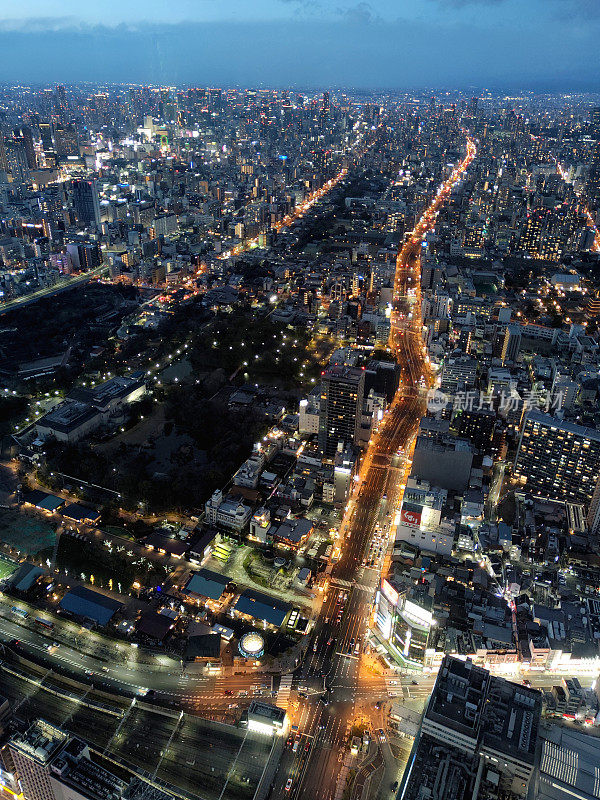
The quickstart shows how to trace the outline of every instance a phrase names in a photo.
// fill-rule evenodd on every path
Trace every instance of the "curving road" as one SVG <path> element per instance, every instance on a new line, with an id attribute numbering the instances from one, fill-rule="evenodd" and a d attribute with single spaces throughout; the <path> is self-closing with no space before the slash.
<path id="1" fill-rule="evenodd" d="M 401 385 L 380 430 L 371 440 L 361 468 L 358 490 L 349 507 L 341 528 L 345 538 L 340 560 L 333 569 L 331 582 L 305 659 L 297 679 L 299 689 L 305 695 L 293 720 L 298 727 L 299 744 L 295 753 L 290 748 L 284 753 L 271 798 L 331 800 L 341 795 L 347 739 L 362 700 L 376 698 L 385 692 L 385 681 L 361 670 L 361 653 L 374 595 L 380 576 L 379 570 L 364 567 L 365 555 L 379 518 L 390 508 L 395 509 L 401 492 L 403 469 L 397 469 L 396 453 L 401 449 L 408 453 L 425 409 L 424 389 L 429 385 L 430 376 L 421 338 L 420 299 L 420 251 L 423 237 L 434 223 L 437 213 L 455 184 L 474 158 L 476 150 L 474 143 L 468 138 L 466 156 L 440 188 L 434 199 L 401 249 L 397 258 L 390 344 L 401 367 Z M 412 315 L 402 313 L 409 295 L 415 298 Z"/>

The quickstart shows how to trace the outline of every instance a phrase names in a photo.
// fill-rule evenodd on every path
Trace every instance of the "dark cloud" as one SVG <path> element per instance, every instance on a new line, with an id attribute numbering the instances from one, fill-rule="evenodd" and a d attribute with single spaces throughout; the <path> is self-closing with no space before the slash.
<path id="1" fill-rule="evenodd" d="M 302 89 L 335 86 L 386 88 L 485 86 L 492 89 L 587 90 L 595 88 L 595 75 L 589 66 L 597 60 L 596 25 L 572 26 L 546 23 L 540 36 L 537 16 L 523 17 L 521 25 L 502 26 L 465 23 L 458 37 L 454 21 L 435 21 L 405 20 L 374 24 L 372 9 L 353 0 L 335 0 L 328 10 L 333 16 L 276 21 L 155 24 L 132 26 L 77 26 L 66 18 L 58 30 L 53 19 L 45 30 L 31 25 L 0 27 L 0 72 L 4 81 L 37 82 L 91 81 L 148 82 L 160 84 L 297 86 Z M 354 8 L 356 12 L 353 25 L 343 13 Z"/>
<path id="2" fill-rule="evenodd" d="M 600 0 L 545 0 L 539 4 L 546 9 L 551 15 L 563 19 L 586 18 L 600 18 Z M 469 6 L 473 7 L 492 6 L 499 6 L 504 4 L 508 4 L 510 0 L 431 0 L 439 5 L 451 8 L 463 8 Z"/>
<path id="3" fill-rule="evenodd" d="M 580 17 L 583 18 L 600 18 L 600 0 L 555 0 L 560 15 L 564 18 Z"/>
<path id="4" fill-rule="evenodd" d="M 370 3 L 363 1 L 349 7 L 343 7 L 336 9 L 343 19 L 351 24 L 366 25 L 373 23 L 380 22 L 381 18 L 375 13 Z"/>
<path id="5" fill-rule="evenodd" d="M 468 6 L 498 6 L 508 1 L 506 0 L 432 0 L 440 5 L 455 8 L 460 8 Z"/>

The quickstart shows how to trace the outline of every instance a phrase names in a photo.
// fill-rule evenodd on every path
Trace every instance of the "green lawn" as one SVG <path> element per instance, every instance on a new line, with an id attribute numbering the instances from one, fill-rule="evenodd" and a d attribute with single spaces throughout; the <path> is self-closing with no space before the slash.
<path id="1" fill-rule="evenodd" d="M 18 565 L 13 562 L 0 557 L 0 580 L 3 580 L 13 574 L 17 570 Z"/>

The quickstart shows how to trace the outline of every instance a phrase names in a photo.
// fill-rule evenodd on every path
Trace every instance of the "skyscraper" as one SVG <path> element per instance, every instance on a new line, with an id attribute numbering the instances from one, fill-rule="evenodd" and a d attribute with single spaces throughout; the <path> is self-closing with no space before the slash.
<path id="1" fill-rule="evenodd" d="M 37 161 L 36 157 L 31 128 L 25 125 L 22 125 L 14 130 L 14 137 L 24 148 L 26 154 L 28 166 L 31 169 L 35 169 L 37 165 Z"/>
<path id="2" fill-rule="evenodd" d="M 73 204 L 79 223 L 85 226 L 95 224 L 97 227 L 100 223 L 100 208 L 97 189 L 94 180 L 74 180 L 72 184 L 73 196 Z"/>
<path id="3" fill-rule="evenodd" d="M 591 114 L 591 122 L 594 136 L 597 138 L 600 138 L 600 107 L 593 107 Z"/>
<path id="4" fill-rule="evenodd" d="M 14 183 L 27 183 L 30 179 L 30 172 L 27 155 L 25 147 L 20 141 L 13 139 L 8 139 L 5 144 L 6 161 Z"/>
<path id="5" fill-rule="evenodd" d="M 42 147 L 45 152 L 52 151 L 54 146 L 53 139 L 53 130 L 51 122 L 45 121 L 39 122 L 39 130 L 40 136 L 42 143 Z"/>
<path id="6" fill-rule="evenodd" d="M 339 445 L 358 444 L 364 391 L 365 375 L 363 370 L 344 366 L 334 366 L 327 369 L 322 375 L 319 421 L 319 447 L 325 458 L 332 458 L 337 451 Z"/>
<path id="7" fill-rule="evenodd" d="M 588 504 L 592 498 L 600 470 L 600 431 L 562 420 L 534 410 L 528 413 L 523 423 L 517 454 L 514 465 L 514 476 L 523 481 L 528 491 L 555 499 Z"/>
<path id="8" fill-rule="evenodd" d="M 68 109 L 68 104 L 66 90 L 65 86 L 59 84 L 56 88 L 54 96 L 54 109 L 57 116 L 63 121 L 65 117 Z"/>
<path id="9" fill-rule="evenodd" d="M 522 330 L 520 324 L 509 324 L 506 328 L 503 342 L 501 358 L 504 365 L 508 362 L 513 363 L 517 361 L 522 339 Z"/>
<path id="10" fill-rule="evenodd" d="M 60 156 L 68 156 L 73 155 L 78 156 L 80 152 L 79 147 L 79 143 L 76 128 L 72 125 L 62 126 L 64 125 L 56 125 L 54 134 L 56 153 Z"/>

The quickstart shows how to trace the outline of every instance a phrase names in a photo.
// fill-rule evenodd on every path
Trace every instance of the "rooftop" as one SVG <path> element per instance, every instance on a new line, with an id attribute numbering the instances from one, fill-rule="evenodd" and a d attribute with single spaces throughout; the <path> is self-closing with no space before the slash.
<path id="1" fill-rule="evenodd" d="M 220 599 L 226 587 L 230 581 L 228 577 L 219 573 L 203 568 L 193 573 L 183 590 L 185 594 L 192 594 L 208 598 L 214 600 Z"/>
<path id="2" fill-rule="evenodd" d="M 10 741 L 10 747 L 17 750 L 41 764 L 46 764 L 68 740 L 68 734 L 43 719 L 37 719 L 24 734 L 17 734 Z"/>
<path id="3" fill-rule="evenodd" d="M 71 612 L 77 616 L 93 620 L 100 625 L 107 625 L 116 612 L 122 608 L 123 604 L 106 595 L 91 590 L 84 586 L 76 586 L 64 595 L 59 605 L 63 610 Z"/>
<path id="4" fill-rule="evenodd" d="M 541 800 L 568 800 L 574 796 L 582 800 L 597 800 L 600 796 L 600 739 L 574 730 L 553 725 L 541 732 L 542 742 L 537 797 Z"/>
<path id="5" fill-rule="evenodd" d="M 75 429 L 94 417 L 98 413 L 95 409 L 90 407 L 88 404 L 74 400 L 67 399 L 45 415 L 39 420 L 37 424 L 42 427 L 51 428 L 65 433 Z"/>
<path id="6" fill-rule="evenodd" d="M 246 589 L 239 597 L 235 605 L 236 611 L 266 622 L 277 627 L 281 626 L 287 615 L 292 608 L 291 604 L 254 590 Z"/>
<path id="7" fill-rule="evenodd" d="M 544 426 L 562 430 L 563 431 L 592 440 L 600 442 L 600 431 L 595 429 L 583 426 L 548 415 L 536 410 L 531 410 L 527 415 L 526 422 L 530 421 Z"/>
<path id="8" fill-rule="evenodd" d="M 107 406 L 112 400 L 121 399 L 127 396 L 144 385 L 143 381 L 137 381 L 129 377 L 116 376 L 102 383 L 90 388 L 80 387 L 75 389 L 70 393 L 69 397 L 80 402 L 99 407 Z"/>
<path id="9" fill-rule="evenodd" d="M 481 715 L 490 676 L 487 670 L 473 665 L 471 661 L 445 658 L 439 671 L 426 716 L 447 727 L 476 738 L 481 724 Z"/>

